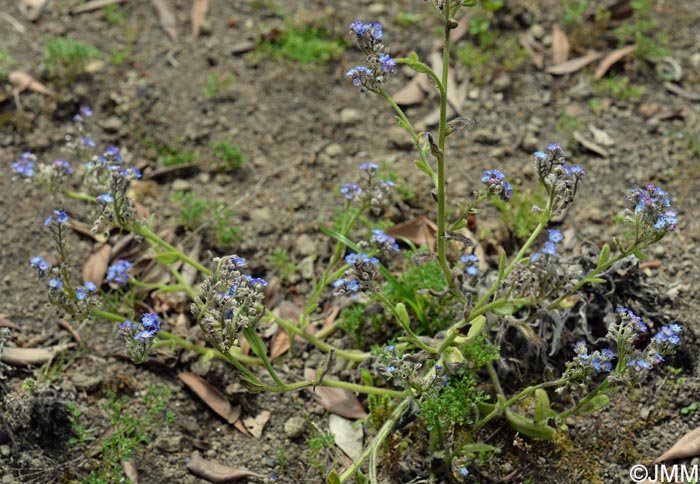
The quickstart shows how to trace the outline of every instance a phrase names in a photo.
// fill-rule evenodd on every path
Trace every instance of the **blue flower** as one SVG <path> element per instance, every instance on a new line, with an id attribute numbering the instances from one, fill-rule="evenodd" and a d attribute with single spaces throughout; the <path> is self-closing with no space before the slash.
<path id="1" fill-rule="evenodd" d="M 378 170 L 378 165 L 374 163 L 368 162 L 364 163 L 362 163 L 359 167 L 359 169 L 363 171 L 367 171 L 371 173 L 376 173 Z"/>
<path id="2" fill-rule="evenodd" d="M 20 161 L 11 164 L 12 169 L 17 173 L 22 176 L 28 178 L 32 177 L 35 173 L 35 160 L 34 156 L 30 151 L 22 153 Z"/>
<path id="3" fill-rule="evenodd" d="M 557 251 L 557 247 L 556 244 L 550 241 L 546 241 L 543 248 L 542 249 L 542 253 L 549 255 L 555 255 Z"/>
<path id="4" fill-rule="evenodd" d="M 351 182 L 345 183 L 340 187 L 340 192 L 346 199 L 351 200 L 356 198 L 362 195 L 363 191 L 357 184 Z"/>
<path id="5" fill-rule="evenodd" d="M 387 54 L 381 54 L 378 59 L 382 66 L 382 72 L 389 74 L 395 73 L 397 69 L 396 61 Z"/>
<path id="6" fill-rule="evenodd" d="M 91 108 L 87 106 L 81 106 L 80 109 L 80 113 L 84 115 L 89 117 L 93 116 L 93 112 Z"/>
<path id="7" fill-rule="evenodd" d="M 262 278 L 256 278 L 249 276 L 251 275 L 246 275 L 246 278 L 248 282 L 251 286 L 255 286 L 266 287 L 268 284 L 266 280 Z"/>
<path id="8" fill-rule="evenodd" d="M 53 278 L 48 280 L 48 284 L 51 289 L 62 290 L 63 288 L 63 284 L 61 280 L 57 278 Z"/>
<path id="9" fill-rule="evenodd" d="M 551 152 L 556 153 L 560 152 L 562 150 L 560 146 L 558 144 L 554 143 L 551 143 L 547 145 L 547 150 Z"/>
<path id="10" fill-rule="evenodd" d="M 682 331 L 682 326 L 675 324 L 668 326 L 663 326 L 659 332 L 654 336 L 654 340 L 658 343 L 665 343 L 667 342 L 674 346 L 680 344 L 680 337 L 678 336 Z"/>
<path id="11" fill-rule="evenodd" d="M 473 277 L 477 275 L 479 270 L 477 264 L 479 260 L 477 255 L 472 254 L 469 254 L 460 256 L 460 261 L 467 264 L 466 272 L 469 276 Z"/>
<path id="12" fill-rule="evenodd" d="M 365 78 L 373 73 L 368 67 L 362 66 L 357 66 L 352 68 L 346 72 L 346 77 L 352 78 L 353 85 L 358 86 L 358 87 L 362 85 Z"/>
<path id="13" fill-rule="evenodd" d="M 56 220 L 59 224 L 63 224 L 67 222 L 68 220 L 68 216 L 65 211 L 61 209 L 62 210 L 55 210 L 53 211 L 56 218 Z"/>
<path id="14" fill-rule="evenodd" d="M 549 241 L 553 242 L 553 243 L 557 244 L 563 240 L 563 236 L 559 230 L 551 229 L 547 232 L 549 232 Z"/>
<path id="15" fill-rule="evenodd" d="M 334 281 L 333 285 L 336 289 L 343 290 L 355 293 L 359 291 L 359 284 L 353 279 L 349 279 L 344 278 Z"/>
<path id="16" fill-rule="evenodd" d="M 381 40 L 383 36 L 382 26 L 379 22 L 368 23 L 364 23 L 360 20 L 357 20 L 351 23 L 350 28 L 351 33 L 353 33 L 357 36 L 358 40 L 362 38 L 368 31 L 372 39 Z"/>
<path id="17" fill-rule="evenodd" d="M 503 201 L 507 202 L 512 198 L 513 192 L 511 184 L 505 180 L 505 174 L 498 170 L 493 169 L 491 170 L 485 170 L 481 180 L 482 183 L 486 185 L 491 194 L 499 196 Z"/>
<path id="18" fill-rule="evenodd" d="M 131 331 L 129 330 L 137 329 L 137 326 L 130 320 L 126 320 L 120 324 L 117 331 L 119 333 L 123 333 Z"/>
<path id="19" fill-rule="evenodd" d="M 130 262 L 125 260 L 120 260 L 108 267 L 106 279 L 107 282 L 115 282 L 119 284 L 124 284 L 128 282 L 129 276 L 127 272 L 129 268 L 134 264 Z"/>
<path id="20" fill-rule="evenodd" d="M 35 256 L 30 259 L 30 265 L 35 267 L 42 273 L 46 271 L 50 268 L 50 264 L 40 256 Z"/>
<path id="21" fill-rule="evenodd" d="M 538 252 L 533 253 L 530 258 L 530 263 L 534 263 L 538 261 L 541 257 L 541 252 L 537 251 Z"/>
<path id="22" fill-rule="evenodd" d="M 53 161 L 52 166 L 63 169 L 67 174 L 72 174 L 72 172 L 69 161 L 64 160 L 57 160 Z"/>
<path id="23" fill-rule="evenodd" d="M 648 328 L 647 324 L 638 316 L 630 310 L 626 308 L 620 307 L 615 309 L 616 311 L 624 322 L 628 322 L 630 324 L 639 332 L 646 332 Z"/>
<path id="24" fill-rule="evenodd" d="M 651 364 L 647 361 L 643 359 L 634 359 L 629 362 L 628 362 L 626 366 L 631 367 L 636 371 L 648 370 L 651 368 Z"/>
<path id="25" fill-rule="evenodd" d="M 230 256 L 229 260 L 233 266 L 238 268 L 242 268 L 247 266 L 247 262 L 244 258 L 237 256 Z"/>
<path id="26" fill-rule="evenodd" d="M 85 287 L 88 291 L 92 292 L 96 291 L 97 287 L 95 283 L 91 281 L 87 281 L 86 283 L 85 281 Z"/>
<path id="27" fill-rule="evenodd" d="M 536 151 L 534 154 L 535 159 L 539 162 L 543 162 L 548 161 L 549 158 L 547 154 L 543 151 Z"/>
<path id="28" fill-rule="evenodd" d="M 87 292 L 85 288 L 84 287 L 80 287 L 76 289 L 76 298 L 79 302 L 80 301 L 84 300 L 87 296 Z"/>
<path id="29" fill-rule="evenodd" d="M 142 316 L 141 321 L 143 325 L 146 330 L 156 332 L 160 330 L 161 323 L 157 314 L 155 313 L 147 313 Z"/>
<path id="30" fill-rule="evenodd" d="M 461 476 L 463 477 L 467 477 L 470 473 L 467 467 L 465 466 L 460 466 L 458 470 Z"/>
<path id="31" fill-rule="evenodd" d="M 384 249 L 389 250 L 396 252 L 399 252 L 399 246 L 394 237 L 386 234 L 383 230 L 379 229 L 372 229 L 372 236 L 371 240 L 384 248 Z"/>
<path id="32" fill-rule="evenodd" d="M 96 201 L 107 204 L 108 203 L 113 203 L 114 199 L 111 194 L 107 193 L 105 193 L 96 197 Z"/>
<path id="33" fill-rule="evenodd" d="M 394 351 L 396 347 L 395 345 L 389 345 L 384 348 L 386 350 L 384 351 L 390 352 Z"/>

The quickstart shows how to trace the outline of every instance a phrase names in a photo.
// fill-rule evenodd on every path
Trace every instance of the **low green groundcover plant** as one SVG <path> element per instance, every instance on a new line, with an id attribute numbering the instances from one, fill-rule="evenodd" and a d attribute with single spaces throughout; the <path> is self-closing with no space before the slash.
<path id="1" fill-rule="evenodd" d="M 80 324 L 90 321 L 114 321 L 116 334 L 135 363 L 144 363 L 159 346 L 176 346 L 230 363 L 242 385 L 252 392 L 285 392 L 320 386 L 339 388 L 368 395 L 372 437 L 361 454 L 349 467 L 328 472 L 329 483 L 344 483 L 356 476 L 359 481 L 377 483 L 383 445 L 399 427 L 415 424 L 414 436 L 427 431 L 429 472 L 435 480 L 449 475 L 462 482 L 479 477 L 481 467 L 496 451 L 488 436 L 505 421 L 514 431 L 533 439 L 552 439 L 556 432 L 566 432 L 566 417 L 590 414 L 608 405 L 610 392 L 644 381 L 681 343 L 682 326 L 675 324 L 654 328 L 628 308 L 621 307 L 606 317 L 608 336 L 587 344 L 582 328 L 564 343 L 562 323 L 579 314 L 575 295 L 587 286 L 604 283 L 612 267 L 628 258 L 643 257 L 643 251 L 676 229 L 677 215 L 670 207 L 669 195 L 655 184 L 634 188 L 622 195 L 627 234 L 600 248 L 595 257 L 567 254 L 562 243 L 565 234 L 550 224 L 573 203 L 586 174 L 583 166 L 569 163 L 561 147 L 554 142 L 531 156 L 540 183 L 530 198 L 543 202 L 532 211 L 534 221 L 518 223 L 520 245 L 497 256 L 498 262 L 490 267 L 474 253 L 476 243 L 461 233 L 468 217 L 489 201 L 510 204 L 515 188 L 498 166 L 487 170 L 474 182 L 473 195 L 455 207 L 449 206 L 445 181 L 449 160 L 445 140 L 470 123 L 462 119 L 447 120 L 448 67 L 450 56 L 450 32 L 473 1 L 435 0 L 431 2 L 444 31 L 443 70 L 436 73 L 413 52 L 403 58 L 393 57 L 384 42 L 382 24 L 357 20 L 350 25 L 350 36 L 364 53 L 364 63 L 348 70 L 347 78 L 360 92 L 385 100 L 416 145 L 416 167 L 434 183 L 437 235 L 436 251 L 403 251 L 393 236 L 365 224 L 391 203 L 396 184 L 382 177 L 378 165 L 371 161 L 361 163 L 357 180 L 341 184 L 338 194 L 345 214 L 322 232 L 335 241 L 334 249 L 309 294 L 301 316 L 296 322 L 279 316 L 264 305 L 266 280 L 248 273 L 248 261 L 234 253 L 201 263 L 159 237 L 153 219 L 139 219 L 128 186 L 142 175 L 114 145 L 100 151 L 90 136 L 92 110 L 83 107 L 74 120 L 79 135 L 70 139 L 74 161 L 40 162 L 26 151 L 12 167 L 17 176 L 45 185 L 56 198 L 57 207 L 43 222 L 54 243 L 55 263 L 36 255 L 28 263 L 47 288 L 49 300 Z M 210 345 L 201 347 L 164 329 L 162 314 L 138 311 L 147 304 L 126 294 L 144 289 L 132 260 L 115 260 L 100 288 L 92 281 L 79 282 L 72 272 L 68 214 L 61 205 L 64 198 L 84 199 L 94 222 L 93 231 L 104 234 L 115 228 L 145 240 L 157 254 L 155 260 L 174 274 L 177 285 L 147 284 L 155 292 L 183 291 L 190 296 L 192 317 Z M 435 133 L 420 133 L 385 88 L 401 66 L 429 76 L 440 98 L 440 123 Z M 279 372 L 260 333 L 275 323 L 328 356 L 313 378 L 290 382 Z M 336 327 L 312 335 L 307 328 L 320 314 L 321 301 L 330 295 L 358 305 L 376 339 L 350 337 L 357 347 L 334 347 L 326 340 Z M 499 370 L 506 362 L 506 348 L 515 345 L 525 354 L 570 356 L 559 372 L 525 372 L 531 380 L 518 389 L 503 383 Z M 360 384 L 327 377 L 339 359 L 357 368 Z M 363 320 L 355 308 L 347 320 L 336 323 L 351 331 L 363 331 Z M 175 264 L 184 264 L 200 273 L 194 284 L 182 276 Z M 82 177 L 81 192 L 71 191 L 64 182 L 73 174 Z M 106 305 L 115 292 L 132 304 Z M 244 339 L 254 355 L 244 355 L 240 348 Z M 274 265 L 282 271 L 287 263 Z"/>

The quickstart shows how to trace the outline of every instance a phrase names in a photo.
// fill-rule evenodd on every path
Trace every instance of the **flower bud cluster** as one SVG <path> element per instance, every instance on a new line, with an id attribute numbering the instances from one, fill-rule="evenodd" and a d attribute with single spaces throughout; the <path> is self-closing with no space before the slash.
<path id="1" fill-rule="evenodd" d="M 357 66 L 347 71 L 346 76 L 351 79 L 354 85 L 360 87 L 362 92 L 369 90 L 375 92 L 380 91 L 385 83 L 385 77 L 394 74 L 397 70 L 396 60 L 389 55 L 388 51 L 382 42 L 383 34 L 382 26 L 379 22 L 365 23 L 360 20 L 356 20 L 350 26 L 350 35 L 367 57 L 365 65 Z"/>
<path id="2" fill-rule="evenodd" d="M 95 196 L 101 207 L 92 228 L 93 234 L 108 230 L 112 222 L 123 223 L 134 219 L 136 212 L 134 202 L 126 195 L 129 184 L 133 180 L 141 178 L 141 173 L 135 166 L 127 164 L 121 151 L 116 146 L 110 146 L 100 155 L 93 156 L 90 161 L 86 163 L 86 171 L 84 179 L 84 185 L 90 194 Z"/>
<path id="3" fill-rule="evenodd" d="M 213 273 L 202 283 L 199 294 L 191 306 L 191 311 L 210 344 L 223 353 L 228 352 L 231 347 L 238 344 L 237 334 L 244 328 L 253 327 L 263 315 L 262 301 L 264 297 L 263 288 L 267 286 L 267 282 L 261 278 L 255 278 L 240 271 L 248 265 L 244 258 L 233 255 L 212 260 L 217 265 Z"/>
<path id="4" fill-rule="evenodd" d="M 364 163 L 359 166 L 362 177 L 359 183 L 345 183 L 340 187 L 339 191 L 344 198 L 349 201 L 359 200 L 361 204 L 369 206 L 372 211 L 376 214 L 380 212 L 382 208 L 388 204 L 395 185 L 394 181 L 377 179 L 378 167 L 375 163 Z"/>
<path id="5" fill-rule="evenodd" d="M 560 146 L 553 143 L 547 146 L 547 151 L 538 151 L 534 153 L 535 162 L 539 178 L 545 186 L 549 195 L 553 197 L 552 214 L 553 216 L 560 213 L 572 202 L 576 194 L 579 182 L 585 175 L 585 171 L 581 165 L 575 165 L 571 166 L 567 165 Z"/>
<path id="6" fill-rule="evenodd" d="M 667 194 L 663 189 L 652 184 L 648 184 L 643 188 L 633 188 L 626 199 L 632 207 L 629 211 L 629 219 L 633 220 L 641 230 L 641 235 L 637 238 L 642 239 L 649 237 L 654 237 L 665 234 L 668 231 L 675 231 L 678 223 L 677 212 L 670 209 L 670 201 Z"/>
<path id="7" fill-rule="evenodd" d="M 68 266 L 64 261 L 53 267 L 47 260 L 40 256 L 34 256 L 29 260 L 30 267 L 35 268 L 39 280 L 46 280 L 49 300 L 54 304 L 64 309 L 70 314 L 80 320 L 84 319 L 89 316 L 90 307 L 98 307 L 100 303 L 97 293 L 97 286 L 93 281 L 87 281 L 83 286 L 73 287 L 70 283 Z M 47 218 L 45 224 L 52 232 L 54 239 L 58 241 L 57 252 L 60 257 L 64 258 L 64 238 L 65 230 L 64 226 L 69 217 L 61 210 L 55 210 L 53 215 Z"/>
<path id="8" fill-rule="evenodd" d="M 35 155 L 30 152 L 25 152 L 21 154 L 20 160 L 11 164 L 11 167 L 16 174 L 25 179 L 31 179 L 36 182 L 47 186 L 52 194 L 56 194 L 60 189 L 68 175 L 73 173 L 69 162 L 65 160 L 55 160 L 49 164 L 43 163 L 37 163 L 37 159 Z"/>
<path id="9" fill-rule="evenodd" d="M 141 363 L 147 360 L 152 348 L 153 340 L 161 328 L 161 323 L 156 313 L 147 313 L 142 316 L 140 322 L 129 320 L 124 321 L 119 327 L 117 332 L 117 336 L 122 338 L 126 346 L 126 354 L 136 363 Z"/>
<path id="10" fill-rule="evenodd" d="M 485 170 L 483 175 L 481 181 L 487 188 L 490 194 L 497 196 L 505 202 L 509 202 L 513 195 L 513 189 L 511 184 L 505 180 L 505 174 L 498 170 Z"/>

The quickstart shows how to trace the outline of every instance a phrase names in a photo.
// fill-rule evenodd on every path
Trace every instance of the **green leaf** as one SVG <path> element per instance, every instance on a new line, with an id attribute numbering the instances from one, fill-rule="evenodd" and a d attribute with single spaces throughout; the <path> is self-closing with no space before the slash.
<path id="1" fill-rule="evenodd" d="M 479 443 L 474 443 L 472 444 L 468 444 L 460 447 L 460 452 L 462 455 L 468 453 L 493 452 L 496 450 L 493 446 L 485 444 Z"/>
<path id="2" fill-rule="evenodd" d="M 257 333 L 254 328 L 250 327 L 245 327 L 243 330 L 243 334 L 247 341 L 253 351 L 258 357 L 263 358 L 267 355 L 267 349 L 263 341 Z"/>
<path id="3" fill-rule="evenodd" d="M 546 423 L 547 419 L 552 415 L 552 411 L 550 407 L 550 403 L 547 392 L 544 389 L 540 388 L 535 390 L 535 414 L 534 423 Z"/>
<path id="4" fill-rule="evenodd" d="M 602 278 L 593 277 L 586 279 L 587 284 L 588 283 L 594 284 L 597 283 L 605 283 L 606 281 L 606 280 Z"/>
<path id="5" fill-rule="evenodd" d="M 490 311 L 497 315 L 510 315 L 514 313 L 523 307 L 524 303 L 517 299 L 512 302 L 508 302 L 507 300 L 503 300 L 497 305 L 492 308 Z"/>
<path id="6" fill-rule="evenodd" d="M 518 414 L 506 409 L 505 413 L 505 417 L 510 426 L 515 430 L 524 435 L 532 438 L 546 440 L 551 440 L 554 435 L 554 429 L 542 423 L 536 423 Z"/>
<path id="7" fill-rule="evenodd" d="M 607 263 L 609 260 L 611 252 L 610 245 L 606 244 L 602 247 L 597 264 L 598 269 L 599 268 L 604 266 L 603 265 Z"/>
<path id="8" fill-rule="evenodd" d="M 415 164 L 418 169 L 426 174 L 431 177 L 433 176 L 433 171 L 431 167 L 426 163 L 422 161 L 418 160 L 415 160 Z"/>
<path id="9" fill-rule="evenodd" d="M 499 263 L 499 268 L 498 270 L 499 278 L 500 280 L 503 276 L 506 268 L 507 257 L 505 251 L 502 251 L 500 256 Z"/>
<path id="10" fill-rule="evenodd" d="M 402 303 L 398 303 L 395 307 L 395 315 L 399 323 L 403 327 L 410 327 L 410 318 L 406 309 L 406 305 Z"/>
<path id="11" fill-rule="evenodd" d="M 484 327 L 487 320 L 484 315 L 480 315 L 472 321 L 468 332 L 466 337 L 467 341 L 471 341 L 475 339 L 482 331 Z"/>
<path id="12" fill-rule="evenodd" d="M 409 63 L 415 63 L 419 62 L 419 58 L 418 54 L 414 51 L 413 51 L 409 53 L 408 59 Z"/>
<path id="13" fill-rule="evenodd" d="M 342 483 L 336 471 L 332 470 L 329 475 L 327 481 L 328 484 L 342 484 Z"/>
<path id="14" fill-rule="evenodd" d="M 358 470 L 355 475 L 355 479 L 357 484 L 368 484 L 369 482 L 367 477 L 359 470 Z"/>
<path id="15" fill-rule="evenodd" d="M 156 262 L 166 265 L 176 263 L 180 258 L 180 253 L 176 251 L 170 251 L 157 254 L 155 258 Z"/>
<path id="16" fill-rule="evenodd" d="M 577 410 L 576 414 L 582 416 L 586 415 L 591 414 L 603 408 L 608 405 L 609 401 L 609 397 L 604 394 L 600 394 L 585 403 Z"/>
<path id="17" fill-rule="evenodd" d="M 648 260 L 648 256 L 641 250 L 643 249 L 638 249 L 633 252 L 633 255 L 637 258 L 642 261 L 644 261 Z"/>

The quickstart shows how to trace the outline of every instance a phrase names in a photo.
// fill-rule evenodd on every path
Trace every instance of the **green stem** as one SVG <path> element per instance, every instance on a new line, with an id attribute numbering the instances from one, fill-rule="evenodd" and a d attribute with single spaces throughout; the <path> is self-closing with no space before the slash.
<path id="1" fill-rule="evenodd" d="M 311 335 L 292 322 L 277 317 L 268 311 L 268 317 L 276 322 L 291 334 L 299 336 L 323 351 L 329 351 L 334 350 L 335 354 L 350 361 L 362 362 L 371 356 L 369 353 L 365 353 L 353 351 L 348 351 L 335 348 L 333 346 L 322 341 L 316 337 Z"/>
<path id="2" fill-rule="evenodd" d="M 153 289 L 157 290 L 160 293 L 185 292 L 187 292 L 188 286 L 182 285 L 174 285 L 154 283 L 149 283 L 141 281 L 131 278 L 129 281 L 133 286 L 142 288 Z"/>
<path id="3" fill-rule="evenodd" d="M 178 258 L 195 268 L 204 275 L 208 276 L 212 274 L 211 270 L 201 264 L 188 256 L 178 249 L 165 241 L 143 224 L 131 224 L 123 227 L 123 228 L 152 242 L 168 250 L 177 254 Z"/>
<path id="4" fill-rule="evenodd" d="M 450 18 L 450 1 L 446 1 L 444 11 L 445 20 L 444 31 L 442 67 L 442 83 L 443 89 L 440 100 L 440 120 L 438 142 L 437 165 L 437 177 L 438 185 L 437 202 L 438 206 L 437 227 L 437 251 L 438 261 L 441 267 L 447 283 L 448 288 L 452 283 L 452 274 L 449 267 L 446 256 L 446 241 L 444 238 L 445 233 L 446 215 L 445 158 L 445 144 L 447 129 L 447 110 L 448 100 L 447 95 L 449 87 L 448 82 L 448 78 L 450 59 L 450 29 L 447 22 Z"/>
<path id="5" fill-rule="evenodd" d="M 351 478 L 369 456 L 378 449 L 393 429 L 401 416 L 408 407 L 412 397 L 405 397 L 395 408 L 389 417 L 384 423 L 373 440 L 365 449 L 361 455 L 354 461 L 352 465 L 343 472 L 340 476 L 341 484 Z M 374 484 L 379 482 L 376 478 L 376 467 L 373 471 L 370 466 L 370 476 L 375 475 L 374 479 L 370 478 L 370 482 Z"/>
<path id="6" fill-rule="evenodd" d="M 61 191 L 64 196 L 74 199 L 92 202 L 96 202 L 96 197 L 90 196 L 90 195 L 65 189 Z"/>

